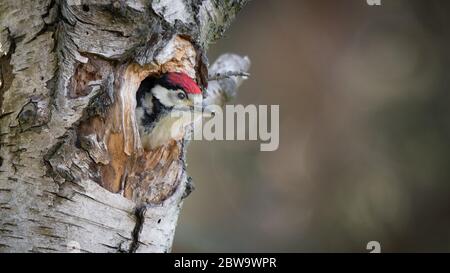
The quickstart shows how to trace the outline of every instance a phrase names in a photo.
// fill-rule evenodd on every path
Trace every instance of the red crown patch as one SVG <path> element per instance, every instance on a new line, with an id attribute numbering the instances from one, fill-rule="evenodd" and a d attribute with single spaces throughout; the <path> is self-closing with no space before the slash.
<path id="1" fill-rule="evenodd" d="M 176 72 L 168 72 L 166 76 L 167 81 L 171 84 L 180 87 L 188 93 L 193 94 L 201 94 L 202 92 L 194 80 L 184 73 Z"/>

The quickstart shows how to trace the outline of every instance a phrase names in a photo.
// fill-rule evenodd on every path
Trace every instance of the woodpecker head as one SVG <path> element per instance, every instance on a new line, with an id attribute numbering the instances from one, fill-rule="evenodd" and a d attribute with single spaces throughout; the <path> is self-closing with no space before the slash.
<path id="1" fill-rule="evenodd" d="M 192 117 L 189 113 L 193 114 L 198 113 L 197 116 L 202 116 L 202 91 L 192 78 L 183 73 L 173 72 L 163 74 L 159 77 L 149 77 L 144 80 L 138 90 L 136 95 L 137 103 L 136 114 L 141 140 L 144 148 L 151 149 L 166 144 L 170 139 L 174 139 L 177 134 L 181 137 L 184 133 L 184 127 L 192 123 L 193 119 L 187 120 L 186 117 Z"/>

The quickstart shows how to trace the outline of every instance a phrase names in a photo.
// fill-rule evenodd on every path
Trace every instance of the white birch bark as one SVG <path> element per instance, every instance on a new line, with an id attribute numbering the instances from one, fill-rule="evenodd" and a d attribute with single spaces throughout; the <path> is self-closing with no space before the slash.
<path id="1" fill-rule="evenodd" d="M 150 154 L 144 153 L 141 147 L 134 116 L 135 94 L 141 80 L 150 74 L 168 71 L 184 71 L 205 86 L 208 76 L 208 66 L 205 51 L 210 43 L 218 39 L 247 1 L 243 0 L 60 0 L 1 0 L 0 6 L 0 252 L 170 252 L 177 220 L 183 200 L 190 190 L 190 180 L 185 169 L 186 141 L 172 144 Z M 209 102 L 222 103 L 233 96 L 243 78 L 237 77 L 220 78 L 210 82 L 207 93 Z M 244 72 L 250 67 L 248 59 L 226 53 L 211 69 L 210 75 Z"/>

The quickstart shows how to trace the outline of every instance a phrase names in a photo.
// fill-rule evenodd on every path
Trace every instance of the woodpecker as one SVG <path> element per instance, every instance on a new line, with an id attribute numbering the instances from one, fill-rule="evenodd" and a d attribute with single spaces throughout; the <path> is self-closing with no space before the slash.
<path id="1" fill-rule="evenodd" d="M 157 77 L 147 77 L 141 84 L 136 95 L 137 104 L 136 109 L 136 117 L 142 145 L 145 150 L 151 150 L 167 144 L 172 140 L 179 140 L 184 136 L 185 128 L 205 116 L 211 116 L 202 109 L 202 92 L 200 88 L 193 79 L 184 73 L 174 72 L 169 72 Z"/>

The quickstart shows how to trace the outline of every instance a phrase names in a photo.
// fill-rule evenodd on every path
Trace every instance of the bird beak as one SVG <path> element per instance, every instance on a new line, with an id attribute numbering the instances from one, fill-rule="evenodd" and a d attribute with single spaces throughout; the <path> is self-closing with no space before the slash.
<path id="1" fill-rule="evenodd" d="M 195 116 L 201 118 L 212 118 L 215 116 L 215 112 L 212 111 L 204 107 L 198 106 L 192 106 L 188 107 L 178 108 L 177 111 L 187 113 L 193 114 Z"/>
<path id="2" fill-rule="evenodd" d="M 210 110 L 205 107 L 202 107 L 202 109 L 203 117 L 208 118 L 213 118 L 215 116 L 215 112 L 214 112 Z"/>
<path id="3" fill-rule="evenodd" d="M 188 111 L 192 112 L 195 115 L 200 115 L 202 117 L 207 118 L 211 118 L 215 116 L 215 113 L 204 107 L 196 106 L 192 106 Z"/>

